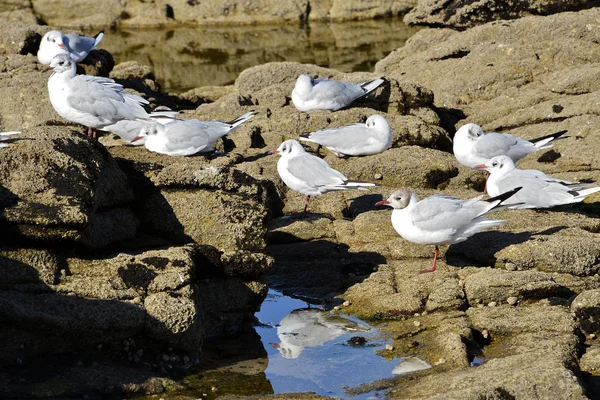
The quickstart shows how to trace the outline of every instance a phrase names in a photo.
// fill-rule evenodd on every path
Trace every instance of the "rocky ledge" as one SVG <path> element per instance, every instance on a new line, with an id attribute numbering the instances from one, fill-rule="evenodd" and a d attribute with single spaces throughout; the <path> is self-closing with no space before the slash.
<path id="1" fill-rule="evenodd" d="M 128 145 L 108 134 L 95 144 L 84 137 L 83 128 L 66 124 L 51 110 L 45 88 L 46 81 L 32 53 L 43 27 L 23 24 L 0 35 L 0 56 L 4 62 L 0 77 L 0 129 L 24 131 L 17 142 L 0 152 L 1 222 L 0 270 L 4 277 L 0 295 L 1 337 L 8 346 L 1 359 L 4 365 L 24 365 L 44 354 L 120 346 L 119 355 L 141 358 L 134 343 L 153 343 L 195 358 L 204 338 L 245 328 L 265 295 L 266 283 L 294 295 L 346 304 L 342 309 L 377 324 L 395 340 L 382 357 L 419 356 L 434 367 L 428 370 L 349 389 L 349 395 L 382 388 L 390 398 L 493 398 L 548 399 L 560 392 L 563 398 L 580 399 L 597 397 L 600 359 L 597 342 L 600 277 L 600 194 L 590 195 L 583 204 L 546 211 L 506 210 L 495 214 L 509 223 L 443 250 L 436 273 L 424 275 L 417 273 L 431 263 L 432 249 L 406 242 L 393 231 L 389 212 L 373 205 L 399 187 L 409 186 L 421 197 L 441 192 L 466 198 L 478 195 L 484 187 L 483 175 L 460 166 L 450 152 L 452 135 L 465 121 L 530 139 L 567 128 L 570 133 L 552 149 L 523 159 L 519 167 L 538 169 L 562 179 L 598 181 L 600 167 L 598 125 L 599 8 L 493 22 L 460 31 L 446 28 L 421 30 L 405 45 L 378 63 L 375 73 L 345 73 L 312 65 L 284 62 L 257 66 L 244 71 L 231 87 L 197 89 L 180 95 L 159 94 L 147 68 L 136 64 L 118 65 L 109 74 L 156 104 L 180 106 L 187 117 L 228 120 L 252 109 L 259 113 L 218 145 L 219 155 L 171 158 Z M 311 200 L 309 217 L 296 215 L 303 205 L 302 196 L 287 189 L 276 174 L 277 158 L 266 152 L 303 132 L 362 121 L 374 113 L 385 115 L 394 133 L 392 148 L 380 155 L 341 159 L 317 146 L 309 148 L 352 179 L 380 182 L 371 192 L 334 192 Z M 298 112 L 290 101 L 291 90 L 300 72 L 357 82 L 381 75 L 387 83 L 350 108 L 335 112 Z M 484 365 L 472 367 L 476 356 Z M 106 56 L 97 65 L 111 64 Z"/>

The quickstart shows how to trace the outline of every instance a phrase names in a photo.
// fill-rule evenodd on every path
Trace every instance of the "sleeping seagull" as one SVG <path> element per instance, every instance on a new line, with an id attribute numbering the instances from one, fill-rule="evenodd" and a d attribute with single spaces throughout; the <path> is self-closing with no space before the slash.
<path id="1" fill-rule="evenodd" d="M 528 155 L 543 149 L 547 149 L 553 147 L 552 141 L 558 138 L 568 131 L 565 130 L 529 141 L 523 139 L 509 134 L 502 134 L 494 132 L 486 132 L 479 126 L 473 123 L 469 123 L 460 127 L 456 133 L 453 140 L 453 151 L 455 156 L 459 163 L 470 168 L 476 168 L 478 165 L 487 163 L 492 157 L 500 155 L 507 155 L 515 162 Z"/>
<path id="2" fill-rule="evenodd" d="M 157 106 L 149 115 L 149 120 L 122 120 L 112 125 L 107 126 L 103 129 L 114 133 L 124 140 L 135 146 L 144 145 L 148 133 L 156 131 L 154 124 L 155 122 L 164 125 L 175 120 L 179 112 L 164 106 Z M 140 137 L 140 135 L 145 133 L 145 135 Z"/>
<path id="3" fill-rule="evenodd" d="M 277 167 L 278 173 L 283 181 L 289 188 L 302 194 L 306 195 L 305 204 L 303 213 L 306 213 L 309 201 L 311 196 L 318 196 L 330 191 L 351 189 L 368 190 L 366 187 L 377 186 L 373 183 L 349 181 L 347 177 L 340 172 L 330 167 L 325 161 L 318 157 L 308 154 L 297 140 L 287 140 L 280 145 L 277 150 L 270 152 L 273 154 L 278 154 L 282 157 L 278 160 Z"/>
<path id="4" fill-rule="evenodd" d="M 96 129 L 103 130 L 119 121 L 128 119 L 132 120 L 139 119 L 146 120 L 150 117 L 141 104 L 148 104 L 148 101 L 136 95 L 130 94 L 124 91 L 123 86 L 108 78 L 83 75 L 76 75 L 76 65 L 66 53 L 55 55 L 47 70 L 54 70 L 48 81 L 49 98 L 54 108 L 59 115 L 68 121 L 78 123 L 88 127 L 88 136 L 96 139 Z"/>
<path id="5" fill-rule="evenodd" d="M 337 128 L 331 128 L 301 135 L 300 141 L 312 142 L 324 146 L 334 153 L 339 157 L 346 155 L 357 156 L 370 155 L 380 153 L 389 148 L 392 142 L 392 132 L 388 123 L 384 117 L 379 115 L 372 115 L 367 119 L 365 123 L 360 123 L 347 125 Z"/>
<path id="6" fill-rule="evenodd" d="M 309 75 L 303 74 L 298 77 L 292 93 L 292 100 L 297 109 L 301 111 L 307 111 L 315 109 L 320 109 L 336 111 L 347 106 L 355 100 L 366 95 L 384 83 L 384 80 L 380 78 L 358 84 L 346 82 L 342 82 L 325 78 L 314 79 Z"/>
<path id="7" fill-rule="evenodd" d="M 391 218 L 392 224 L 397 233 L 405 239 L 413 243 L 429 245 L 435 245 L 434 259 L 432 268 L 420 271 L 421 274 L 435 271 L 439 252 L 439 245 L 452 244 L 461 242 L 484 229 L 505 224 L 506 220 L 493 220 L 482 217 L 486 214 L 503 207 L 503 202 L 518 192 L 521 188 L 515 188 L 499 196 L 482 201 L 483 195 L 469 200 L 462 200 L 454 197 L 437 194 L 419 201 L 414 193 L 406 189 L 397 190 L 386 200 L 379 201 L 376 206 L 385 205 L 393 208 Z"/>
<path id="8" fill-rule="evenodd" d="M 214 150 L 214 145 L 217 140 L 238 128 L 245 122 L 255 115 L 256 111 L 250 111 L 240 116 L 229 122 L 225 122 L 217 120 L 207 121 L 203 121 L 195 119 L 176 119 L 166 123 L 164 125 L 158 122 L 144 123 L 144 127 L 138 136 L 131 141 L 133 143 L 145 137 L 145 145 L 148 150 L 159 153 L 174 156 L 187 156 L 199 153 L 209 152 Z"/>
<path id="9" fill-rule="evenodd" d="M 547 208 L 555 206 L 580 202 L 588 195 L 600 191 L 600 187 L 589 188 L 590 184 L 570 182 L 553 178 L 538 170 L 522 170 L 517 168 L 511 158 L 507 156 L 497 156 L 487 162 L 478 166 L 478 169 L 486 169 L 490 174 L 487 184 L 488 193 L 493 196 L 516 187 L 522 187 L 522 190 L 515 194 L 506 205 L 514 209 L 537 208 Z"/>
<path id="10" fill-rule="evenodd" d="M 60 31 L 53 30 L 45 34 L 42 39 L 37 55 L 39 62 L 45 65 L 50 64 L 53 58 L 59 54 L 68 54 L 74 62 L 81 62 L 88 54 L 92 50 L 100 43 L 104 35 L 103 30 L 92 38 L 74 34 L 63 35 Z"/>

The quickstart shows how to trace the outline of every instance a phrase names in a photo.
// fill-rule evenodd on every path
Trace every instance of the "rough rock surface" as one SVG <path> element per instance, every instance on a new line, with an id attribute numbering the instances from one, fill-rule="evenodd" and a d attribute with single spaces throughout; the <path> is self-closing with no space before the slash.
<path id="1" fill-rule="evenodd" d="M 484 177 L 457 164 L 450 153 L 452 132 L 466 120 L 480 123 L 484 128 L 512 132 L 529 139 L 566 128 L 571 133 L 548 151 L 522 159 L 519 165 L 573 181 L 598 179 L 597 101 L 599 9 L 488 23 L 463 31 L 427 28 L 378 64 L 376 73 L 344 73 L 308 64 L 283 62 L 246 69 L 229 88 L 195 90 L 180 96 L 161 96 L 150 69 L 138 64 L 121 64 L 110 75 L 157 104 L 184 106 L 183 117 L 230 120 L 252 109 L 259 113 L 215 147 L 223 153 L 179 158 L 148 152 L 145 148 L 130 146 L 109 134 L 92 144 L 48 110 L 47 103 L 30 101 L 41 97 L 46 88 L 32 54 L 23 54 L 22 42 L 11 38 L 0 75 L 0 127 L 5 130 L 24 129 L 23 137 L 0 151 L 2 202 L 3 245 L 0 249 L 0 319 L 5 320 L 0 339 L 10 345 L 1 362 L 14 366 L 37 355 L 117 345 L 120 357 L 166 368 L 180 355 L 151 352 L 151 343 L 193 355 L 205 338 L 230 333 L 249 325 L 269 285 L 301 297 L 340 304 L 341 310 L 379 324 L 394 344 L 380 354 L 385 357 L 419 356 L 433 366 L 429 370 L 349 389 L 349 394 L 385 390 L 390 398 L 494 398 L 547 399 L 559 393 L 565 398 L 583 399 L 597 392 L 597 317 L 600 250 L 598 193 L 577 205 L 545 211 L 505 210 L 495 213 L 508 224 L 442 249 L 435 274 L 418 274 L 432 263 L 433 246 L 415 245 L 399 237 L 390 224 L 390 209 L 377 209 L 374 205 L 400 186 L 408 186 L 421 198 L 441 192 L 469 199 L 482 193 Z M 380 155 L 340 160 L 326 150 L 306 146 L 349 177 L 380 183 L 369 191 L 337 191 L 310 200 L 309 215 L 299 215 L 305 197 L 286 188 L 276 172 L 277 157 L 267 152 L 303 132 L 363 121 L 374 113 L 385 115 L 395 133 L 392 148 Z M 298 112 L 290 101 L 291 90 L 300 72 L 355 82 L 383 76 L 387 83 L 345 110 Z M 32 36 L 40 27 L 21 27 L 9 35 Z M 108 19 L 123 6 L 112 1 L 106 5 Z M 170 382 L 160 381 L 150 393 L 166 389 Z M 164 3 L 140 3 L 128 7 L 154 7 Z M 181 15 L 174 5 L 160 12 Z M 131 21 L 147 18 L 140 13 L 129 15 Z M 50 346 L 38 345 L 43 335 Z"/>
<path id="2" fill-rule="evenodd" d="M 567 0 L 530 0 L 526 1 L 484 0 L 477 1 L 453 0 L 449 1 L 443 0 L 419 0 L 416 5 L 403 19 L 409 25 L 424 25 L 434 27 L 447 27 L 462 30 L 493 21 L 502 20 L 510 20 L 533 15 L 549 15 L 561 12 L 582 10 L 597 6 L 598 2 L 594 0 L 579 1 Z"/>

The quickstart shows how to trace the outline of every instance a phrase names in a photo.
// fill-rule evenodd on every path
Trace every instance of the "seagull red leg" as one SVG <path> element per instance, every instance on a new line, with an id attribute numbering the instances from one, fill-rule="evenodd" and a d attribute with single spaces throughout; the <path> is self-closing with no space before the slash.
<path id="1" fill-rule="evenodd" d="M 435 247 L 434 255 L 434 259 L 432 268 L 428 269 L 421 270 L 419 273 L 421 274 L 426 273 L 434 272 L 436 269 L 437 265 L 437 260 L 439 252 L 439 249 L 437 245 Z"/>
<path id="2" fill-rule="evenodd" d="M 310 195 L 307 195 L 305 199 L 305 204 L 303 212 L 303 214 L 306 214 L 307 212 L 307 208 L 309 203 L 310 197 Z"/>

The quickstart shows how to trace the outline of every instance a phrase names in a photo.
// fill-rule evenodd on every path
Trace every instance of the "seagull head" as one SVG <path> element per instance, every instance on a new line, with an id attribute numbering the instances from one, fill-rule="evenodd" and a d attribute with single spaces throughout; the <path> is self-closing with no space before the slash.
<path id="1" fill-rule="evenodd" d="M 70 58 L 69 54 L 65 53 L 61 53 L 54 56 L 54 57 L 47 68 L 45 68 L 45 71 L 52 70 L 56 73 L 61 73 L 67 71 L 71 71 L 75 75 L 76 68 L 76 64 Z"/>
<path id="2" fill-rule="evenodd" d="M 504 174 L 511 170 L 516 168 L 513 160 L 509 156 L 503 155 L 499 155 L 501 156 L 496 156 L 489 160 L 486 164 L 482 164 L 475 167 L 477 169 L 483 170 L 487 170 L 491 174 L 495 174 L 499 175 Z"/>
<path id="3" fill-rule="evenodd" d="M 137 136 L 130 141 L 130 143 L 133 143 L 151 136 L 157 135 L 159 130 L 159 126 L 163 126 L 161 124 L 157 123 L 144 123 Z"/>
<path id="4" fill-rule="evenodd" d="M 287 157 L 300 154 L 305 152 L 304 147 L 297 141 L 292 139 L 283 142 L 276 150 L 271 151 L 271 154 L 278 154 L 283 157 Z"/>
<path id="5" fill-rule="evenodd" d="M 386 132 L 391 129 L 390 128 L 389 124 L 385 118 L 383 116 L 375 114 L 371 116 L 366 120 L 365 124 L 367 128 L 371 128 L 376 130 L 379 131 Z"/>
<path id="6" fill-rule="evenodd" d="M 468 139 L 472 141 L 477 141 L 480 137 L 484 135 L 484 130 L 478 125 L 473 123 L 469 123 L 464 125 L 459 128 L 455 135 L 455 141 L 457 137 L 458 138 L 464 138 Z"/>
<path id="7" fill-rule="evenodd" d="M 416 197 L 413 192 L 407 189 L 399 189 L 391 194 L 391 196 L 386 200 L 379 201 L 374 205 L 379 206 L 384 205 L 389 206 L 395 209 L 403 209 L 407 207 L 413 200 L 416 201 Z"/>
<path id="8" fill-rule="evenodd" d="M 294 90 L 300 94 L 301 96 L 305 96 L 309 94 L 311 91 L 313 87 L 314 83 L 314 79 L 310 75 L 306 74 L 301 74 L 297 79 Z"/>
<path id="9" fill-rule="evenodd" d="M 63 37 L 60 31 L 52 30 L 54 31 L 47 32 L 42 39 L 42 45 L 47 44 L 58 47 L 66 51 L 66 47 L 63 42 Z"/>

